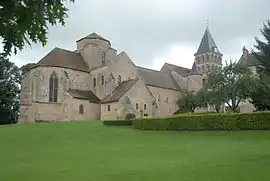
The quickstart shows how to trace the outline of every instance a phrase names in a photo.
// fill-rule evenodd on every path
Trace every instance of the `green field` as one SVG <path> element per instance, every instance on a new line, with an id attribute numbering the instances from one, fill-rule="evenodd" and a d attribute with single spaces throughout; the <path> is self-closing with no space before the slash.
<path id="1" fill-rule="evenodd" d="M 16 125 L 5 127 L 0 127 L 0 181 L 7 181 L 127 181 L 173 181 L 177 180 L 182 181 L 270 181 L 270 132 L 264 131 L 218 132 L 160 132 L 135 130 L 131 128 L 123 127 L 112 127 L 104 126 L 99 122 L 95 121 L 93 122 L 42 124 Z"/>

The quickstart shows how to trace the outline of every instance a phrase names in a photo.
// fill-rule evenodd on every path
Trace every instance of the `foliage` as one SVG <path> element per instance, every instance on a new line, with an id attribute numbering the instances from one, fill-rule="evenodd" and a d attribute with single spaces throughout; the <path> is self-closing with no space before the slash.
<path id="1" fill-rule="evenodd" d="M 6 124 L 13 123 L 17 122 L 19 111 L 19 96 L 20 90 L 21 74 L 19 69 L 15 64 L 11 62 L 7 59 L 1 59 L 0 62 L 0 124 Z"/>
<path id="2" fill-rule="evenodd" d="M 257 83 L 255 91 L 252 93 L 251 98 L 252 100 L 250 101 L 255 107 L 258 111 L 270 110 L 270 76 L 261 76 L 260 80 L 257 81 Z"/>
<path id="3" fill-rule="evenodd" d="M 253 54 L 259 62 L 259 65 L 261 65 L 257 67 L 258 73 L 261 75 L 270 75 L 270 19 L 265 23 L 263 24 L 263 28 L 261 28 L 261 33 L 265 39 L 267 41 L 265 42 L 261 41 L 257 36 L 255 39 L 255 40 L 257 44 L 253 46 L 260 52 L 252 52 Z"/>
<path id="4" fill-rule="evenodd" d="M 264 23 L 263 27 L 261 30 L 261 32 L 266 41 L 265 43 L 257 38 L 255 38 L 257 45 L 256 43 L 255 48 L 259 51 L 257 52 L 252 52 L 259 62 L 259 63 L 256 68 L 260 78 L 257 82 L 256 90 L 254 92 L 251 97 L 252 101 L 251 102 L 256 108 L 258 110 L 270 110 L 270 88 L 269 90 L 270 84 L 270 20 L 269 20 L 265 23 Z"/>
<path id="5" fill-rule="evenodd" d="M 199 105 L 199 100 L 198 102 L 197 97 L 195 91 L 184 91 L 182 96 L 177 100 L 176 104 L 178 105 L 179 109 L 187 109 L 191 111 L 192 112 L 194 112 L 195 108 L 197 108 Z"/>
<path id="6" fill-rule="evenodd" d="M 248 68 L 241 67 L 237 65 L 238 64 L 232 62 L 228 63 L 226 61 L 226 66 L 222 68 L 219 72 L 214 72 L 209 75 L 207 80 L 207 84 L 206 86 L 210 93 L 210 97 L 211 97 L 210 101 L 212 104 L 216 104 L 218 105 L 223 102 L 227 103 L 227 104 L 233 112 L 236 112 L 238 106 L 240 102 L 245 100 L 251 96 L 254 91 L 256 87 L 256 81 L 255 79 Z"/>
<path id="7" fill-rule="evenodd" d="M 130 120 L 106 120 L 102 122 L 104 123 L 103 124 L 107 126 L 132 126 L 132 121 Z"/>
<path id="8" fill-rule="evenodd" d="M 4 52 L 2 54 L 3 57 L 9 56 L 13 50 L 16 55 L 18 49 L 22 50 L 25 45 L 31 45 L 31 42 L 36 43 L 40 43 L 44 46 L 47 42 L 48 25 L 54 26 L 58 24 L 65 25 L 65 19 L 67 16 L 68 9 L 64 6 L 64 2 L 68 1 L 73 2 L 75 0 L 38 0 L 40 1 L 32 0 L 2 0 L 0 3 L 0 35 L 3 39 L 4 48 Z"/>
<path id="9" fill-rule="evenodd" d="M 169 117 L 165 118 L 149 119 L 137 119 L 132 121 L 134 127 L 138 129 L 151 130 L 270 130 L 270 112 L 257 112 L 255 113 L 244 113 L 240 114 L 236 113 L 220 114 L 187 114 L 179 116 Z"/>
<path id="10" fill-rule="evenodd" d="M 133 113 L 129 113 L 127 114 L 125 119 L 127 120 L 131 120 L 136 118 L 136 115 Z"/>

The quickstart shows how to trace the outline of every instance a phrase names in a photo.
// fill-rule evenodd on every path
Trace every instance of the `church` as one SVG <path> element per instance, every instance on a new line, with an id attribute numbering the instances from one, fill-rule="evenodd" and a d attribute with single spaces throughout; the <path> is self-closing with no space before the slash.
<path id="1" fill-rule="evenodd" d="M 194 55 L 194 62 L 191 69 L 167 63 L 158 71 L 138 66 L 130 58 L 126 52 L 119 52 L 113 48 L 110 41 L 101 36 L 96 33 L 92 33 L 76 41 L 77 47 L 75 51 L 72 51 L 59 48 L 54 48 L 23 76 L 21 89 L 19 123 L 38 122 L 54 122 L 84 120 L 101 120 L 124 119 L 127 113 L 134 113 L 137 117 L 160 117 L 173 115 L 178 109 L 176 102 L 184 90 L 197 90 L 202 88 L 207 73 L 221 69 L 222 65 L 222 54 L 218 48 L 207 26 L 197 51 Z"/>

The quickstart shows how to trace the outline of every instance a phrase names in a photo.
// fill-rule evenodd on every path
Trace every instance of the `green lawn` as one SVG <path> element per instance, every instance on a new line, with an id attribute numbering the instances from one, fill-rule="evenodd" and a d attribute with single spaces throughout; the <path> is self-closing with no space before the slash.
<path id="1" fill-rule="evenodd" d="M 96 121 L 92 122 L 16 125 L 7 127 L 0 127 L 0 181 L 86 181 L 90 180 L 97 181 L 184 181 L 270 181 L 270 132 L 254 131 L 230 132 L 163 132 L 141 131 L 130 128 L 122 127 L 110 127 L 104 126 L 99 122 Z"/>

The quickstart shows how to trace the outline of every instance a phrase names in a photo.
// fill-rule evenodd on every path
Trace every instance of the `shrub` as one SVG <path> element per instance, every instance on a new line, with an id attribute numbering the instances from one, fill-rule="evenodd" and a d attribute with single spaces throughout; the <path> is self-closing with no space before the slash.
<path id="1" fill-rule="evenodd" d="M 255 113 L 235 113 L 219 114 L 215 113 L 203 114 L 185 114 L 172 117 L 160 118 L 136 119 L 132 121 L 134 127 L 138 129 L 151 130 L 193 130 L 266 130 L 270 129 L 270 112 L 257 112 Z"/>
<path id="2" fill-rule="evenodd" d="M 104 123 L 102 124 L 109 126 L 132 126 L 132 121 L 130 120 L 106 120 L 102 122 Z"/>
<path id="3" fill-rule="evenodd" d="M 131 120 L 136 118 L 136 115 L 133 113 L 128 113 L 125 118 L 127 120 Z"/>

